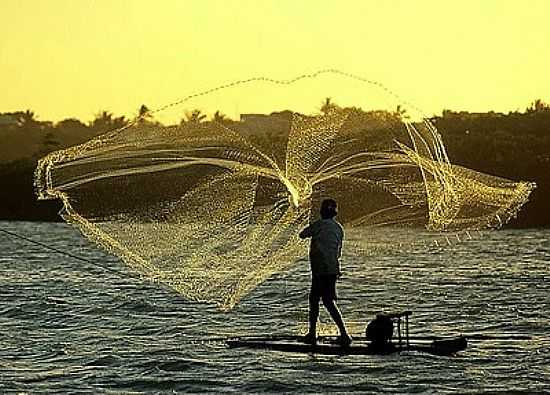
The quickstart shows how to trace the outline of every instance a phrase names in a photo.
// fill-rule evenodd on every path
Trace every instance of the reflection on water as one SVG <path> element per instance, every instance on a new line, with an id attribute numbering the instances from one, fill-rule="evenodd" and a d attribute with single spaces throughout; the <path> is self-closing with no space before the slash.
<path id="1" fill-rule="evenodd" d="M 444 249 L 421 249 L 404 252 L 379 251 L 359 260 L 352 247 L 369 241 L 368 234 L 349 233 L 343 259 L 344 275 L 339 284 L 339 304 L 353 334 L 361 334 L 368 319 L 380 311 L 413 310 L 411 334 L 451 334 L 468 333 L 531 335 L 532 341 L 471 341 L 468 350 L 451 359 L 411 353 L 388 356 L 321 356 L 227 349 L 219 337 L 247 334 L 294 334 L 303 331 L 307 320 L 308 262 L 303 258 L 290 272 L 278 274 L 256 289 L 231 312 L 221 312 L 213 306 L 188 302 L 173 292 L 132 276 L 119 261 L 90 245 L 70 227 L 60 224 L 20 223 L 1 223 L 2 228 L 20 233 L 115 269 L 118 275 L 0 234 L 0 372 L 0 392 L 141 391 L 329 392 L 333 391 L 390 392 L 400 393 L 433 390 L 439 392 L 502 391 L 515 390 L 526 392 L 550 391 L 549 278 L 547 263 L 550 252 L 549 230 L 517 230 L 490 232 L 480 238 L 456 244 Z M 334 330 L 326 313 L 321 311 L 322 329 L 327 334 Z"/>

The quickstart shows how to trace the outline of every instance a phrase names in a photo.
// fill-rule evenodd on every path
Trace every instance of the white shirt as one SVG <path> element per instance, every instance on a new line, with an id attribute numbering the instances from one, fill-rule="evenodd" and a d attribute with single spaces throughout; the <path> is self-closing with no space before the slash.
<path id="1" fill-rule="evenodd" d="M 335 219 L 320 219 L 307 226 L 300 234 L 301 238 L 311 237 L 310 251 L 309 254 L 312 272 L 314 275 L 329 274 L 340 275 L 340 266 L 339 259 L 341 255 L 342 243 L 344 236 L 343 228 Z"/>

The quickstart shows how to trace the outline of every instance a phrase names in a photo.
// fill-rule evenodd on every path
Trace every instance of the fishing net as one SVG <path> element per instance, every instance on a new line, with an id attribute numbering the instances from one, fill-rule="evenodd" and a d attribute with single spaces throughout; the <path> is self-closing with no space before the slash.
<path id="1" fill-rule="evenodd" d="M 35 181 L 39 199 L 60 199 L 64 204 L 63 218 L 80 229 L 85 236 L 119 257 L 133 269 L 147 278 L 169 286 L 189 299 L 216 303 L 223 309 L 230 309 L 244 296 L 274 273 L 283 271 L 307 254 L 307 243 L 297 237 L 298 231 L 316 217 L 322 199 L 330 197 L 339 203 L 339 220 L 349 232 L 354 229 L 362 231 L 363 249 L 368 252 L 369 244 L 396 245 L 440 243 L 441 237 L 459 239 L 473 230 L 499 227 L 510 219 L 526 201 L 534 185 L 497 178 L 455 165 L 449 161 L 440 134 L 418 111 L 378 84 L 334 71 L 326 71 L 288 81 L 278 81 L 262 78 L 242 81 L 185 98 L 154 113 L 157 118 L 165 117 L 165 124 L 141 118 L 121 129 L 105 133 L 84 144 L 52 153 L 39 161 Z M 187 121 L 175 123 L 175 118 L 189 108 L 236 108 L 242 114 L 238 121 L 219 117 L 208 121 L 192 115 Z M 320 97 L 312 97 L 320 88 L 339 100 L 340 107 L 327 100 L 319 110 Z"/>

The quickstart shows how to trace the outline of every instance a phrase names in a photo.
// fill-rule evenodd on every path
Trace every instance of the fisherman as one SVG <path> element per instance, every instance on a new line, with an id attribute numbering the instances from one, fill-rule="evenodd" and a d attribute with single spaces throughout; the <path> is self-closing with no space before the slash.
<path id="1" fill-rule="evenodd" d="M 337 298 L 336 287 L 337 278 L 341 276 L 339 259 L 341 255 L 342 242 L 344 237 L 343 227 L 333 218 L 337 215 L 337 202 L 332 199 L 326 199 L 321 202 L 320 214 L 321 218 L 311 224 L 300 232 L 299 237 L 303 239 L 311 237 L 311 241 L 309 254 L 312 276 L 312 282 L 309 297 L 309 330 L 303 341 L 308 344 L 315 345 L 317 340 L 316 330 L 319 313 L 319 305 L 320 299 L 340 331 L 339 343 L 343 346 L 350 346 L 352 339 L 346 329 L 342 316 L 335 302 Z"/>

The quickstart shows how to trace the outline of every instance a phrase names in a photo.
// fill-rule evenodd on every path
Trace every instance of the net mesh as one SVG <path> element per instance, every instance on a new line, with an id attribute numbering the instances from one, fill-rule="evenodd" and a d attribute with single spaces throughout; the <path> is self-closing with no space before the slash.
<path id="1" fill-rule="evenodd" d="M 230 309 L 244 296 L 274 273 L 283 271 L 307 254 L 307 243 L 297 237 L 298 231 L 316 217 L 322 198 L 334 198 L 339 204 L 339 220 L 347 230 L 361 229 L 364 250 L 368 251 L 370 244 L 400 245 L 440 243 L 442 234 L 445 241 L 459 240 L 473 230 L 497 228 L 512 218 L 526 201 L 534 185 L 526 182 L 514 182 L 453 165 L 447 156 L 441 136 L 432 124 L 378 84 L 354 77 L 353 81 L 363 97 L 368 96 L 371 109 L 325 105 L 321 112 L 285 111 L 245 116 L 240 121 L 216 120 L 202 122 L 190 121 L 171 126 L 138 120 L 119 130 L 106 133 L 84 144 L 52 153 L 40 160 L 36 171 L 35 182 L 39 199 L 60 199 L 64 205 L 63 218 L 80 229 L 86 237 L 118 256 L 134 270 L 149 279 L 169 286 L 189 299 L 216 303 L 221 309 Z M 230 99 L 235 100 L 235 89 L 244 85 L 258 87 L 263 95 L 273 86 L 283 90 L 304 80 L 317 82 L 318 74 L 287 81 L 252 79 L 195 95 L 167 107 L 180 108 L 197 98 L 231 90 Z M 381 97 L 388 98 L 393 109 L 376 109 Z"/>

